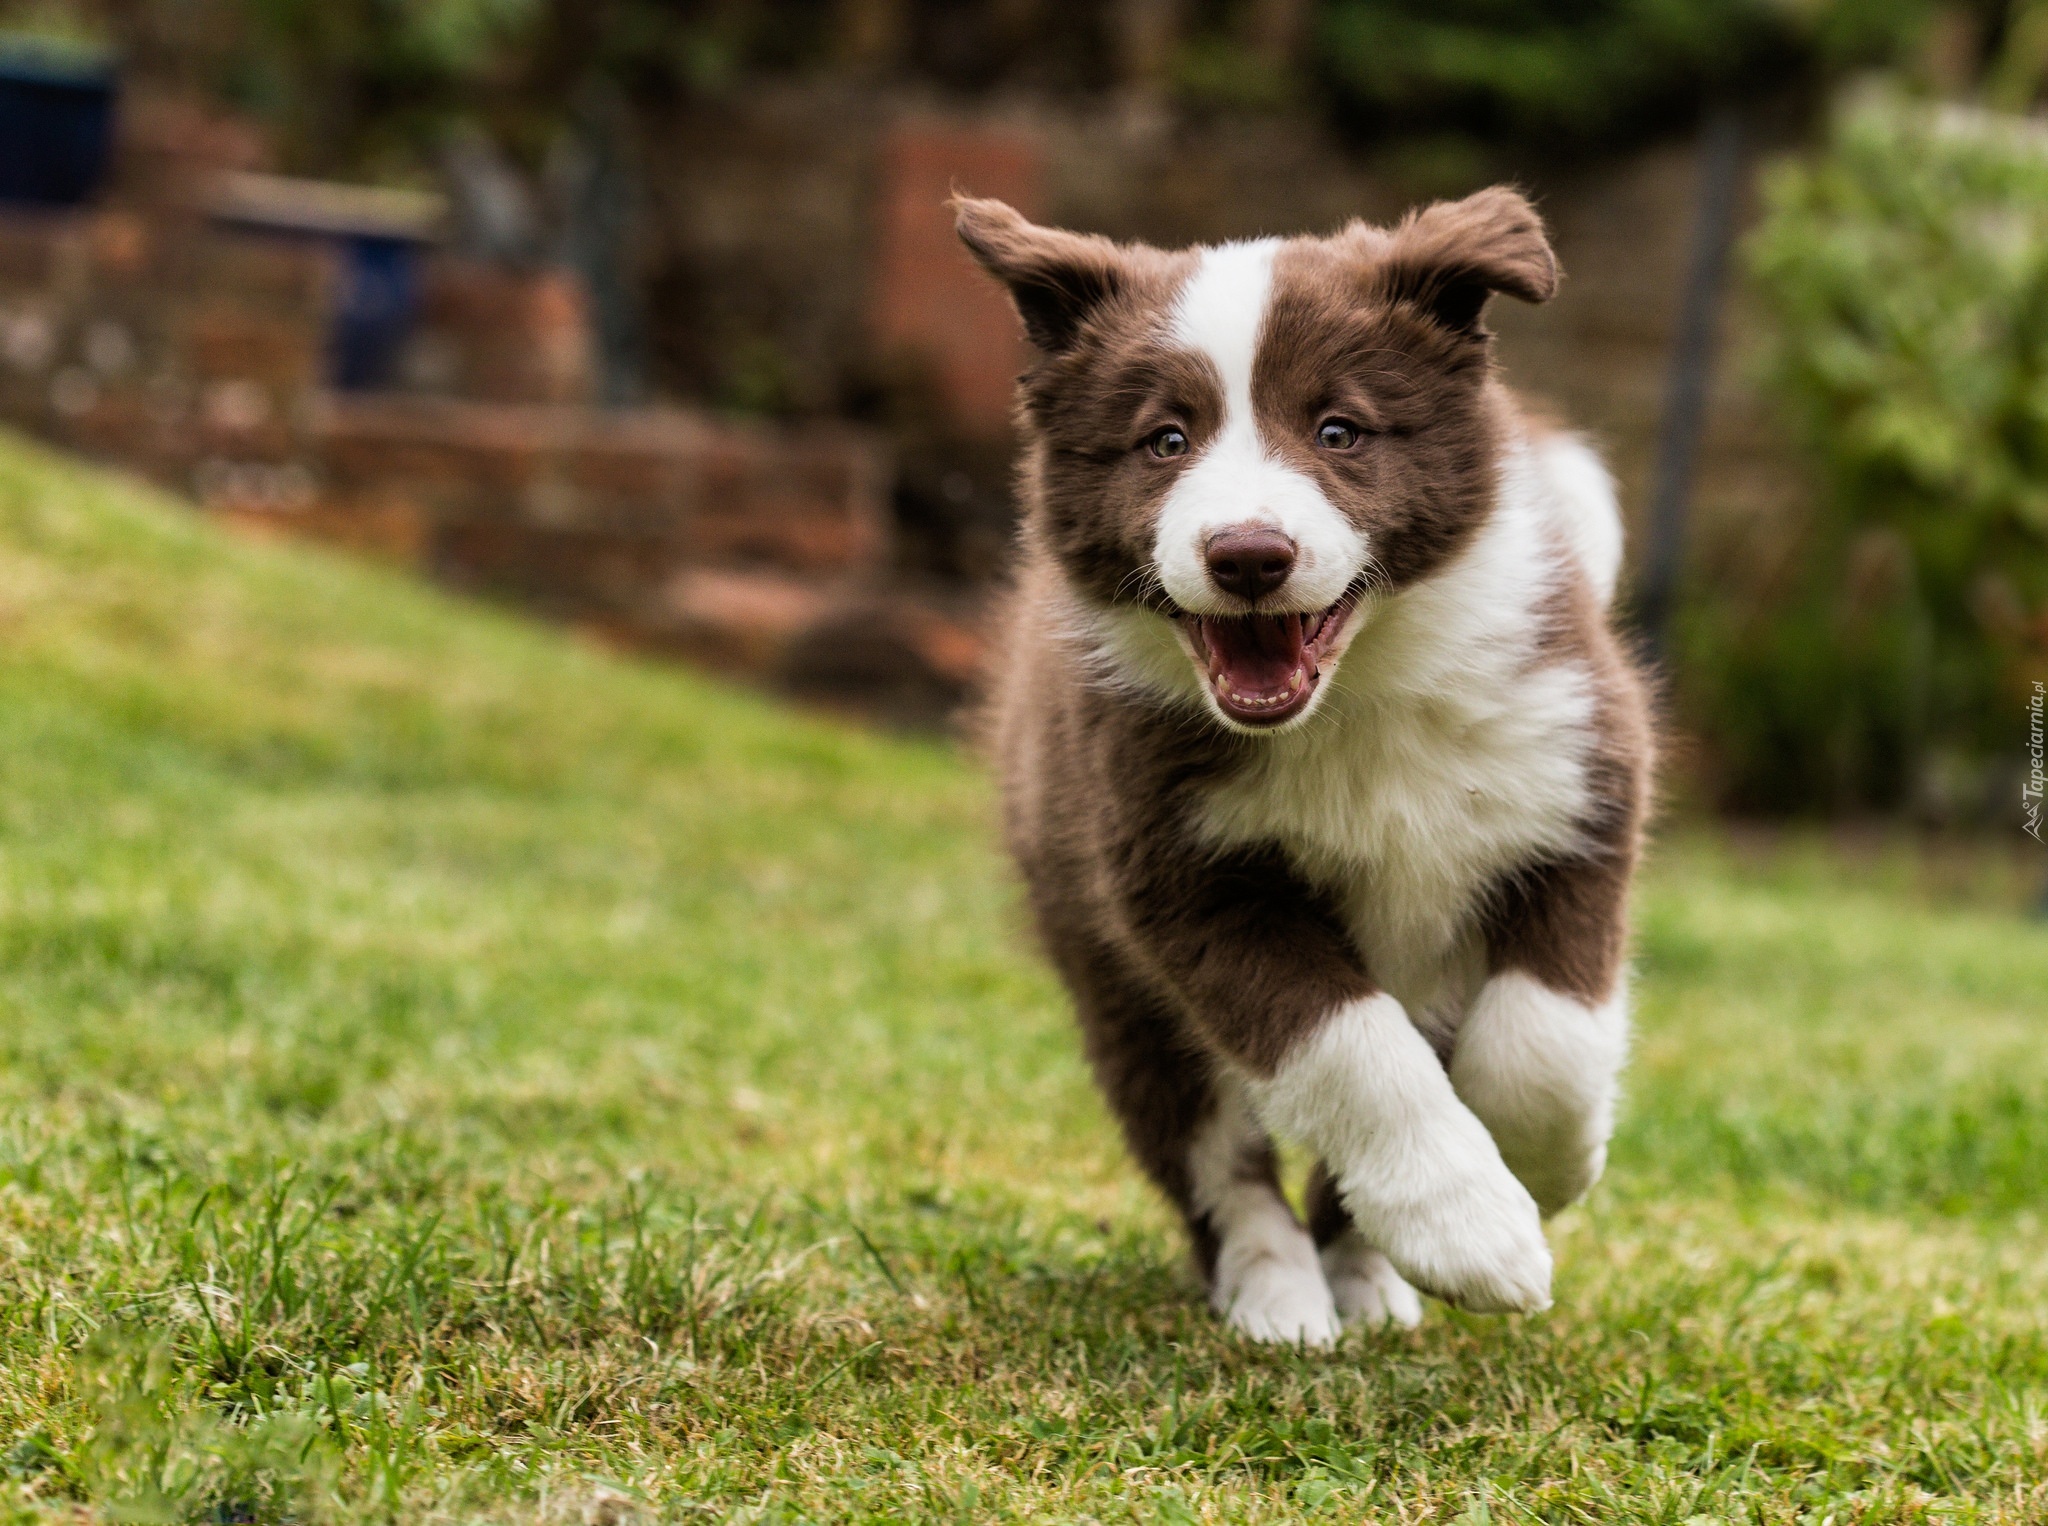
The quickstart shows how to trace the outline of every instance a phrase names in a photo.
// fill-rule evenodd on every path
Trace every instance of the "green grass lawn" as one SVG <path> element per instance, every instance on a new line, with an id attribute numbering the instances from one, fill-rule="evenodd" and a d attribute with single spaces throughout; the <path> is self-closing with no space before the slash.
<path id="1" fill-rule="evenodd" d="M 233 543 L 151 493 L 0 441 L 0 1514 L 119 1520 L 1358 1520 L 1466 1522 L 2048 1520 L 2048 934 L 1995 894 L 1929 895 L 1905 857 L 1730 849 L 1685 835 L 1658 850 L 1640 907 L 1638 1059 L 1607 1182 L 1557 1224 L 1557 1307 L 1528 1321 L 1432 1313 L 1417 1333 L 1352 1335 L 1333 1356 L 1246 1347 L 1210 1322 L 1184 1269 L 1176 1229 L 1120 1152 L 992 842 L 989 788 L 950 748 L 859 734 L 307 551 Z"/>

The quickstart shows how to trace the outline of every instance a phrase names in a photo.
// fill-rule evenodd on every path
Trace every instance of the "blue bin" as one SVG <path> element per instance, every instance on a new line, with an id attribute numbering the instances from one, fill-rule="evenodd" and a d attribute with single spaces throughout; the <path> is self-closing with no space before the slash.
<path id="1" fill-rule="evenodd" d="M 0 38 L 0 201 L 56 206 L 76 205 L 89 199 L 102 183 L 108 166 L 113 113 L 117 89 L 112 66 L 10 47 Z"/>
<path id="2" fill-rule="evenodd" d="M 331 383 L 341 390 L 366 390 L 389 386 L 395 381 L 400 353 L 413 325 L 418 307 L 420 243 L 409 239 L 358 234 L 338 240 L 342 254 L 338 300 L 329 339 Z"/>

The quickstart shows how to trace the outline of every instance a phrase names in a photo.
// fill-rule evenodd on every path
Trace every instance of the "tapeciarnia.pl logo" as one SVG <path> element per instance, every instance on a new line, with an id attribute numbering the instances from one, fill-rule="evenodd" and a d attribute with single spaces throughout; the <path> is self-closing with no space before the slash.
<path id="1" fill-rule="evenodd" d="M 2044 690 L 2044 681 L 2034 679 L 2028 705 L 2028 746 L 2029 772 L 2022 791 L 2023 829 L 2038 842 L 2042 841 L 2042 817 L 2044 782 L 2044 699 L 2048 699 L 2048 690 Z"/>

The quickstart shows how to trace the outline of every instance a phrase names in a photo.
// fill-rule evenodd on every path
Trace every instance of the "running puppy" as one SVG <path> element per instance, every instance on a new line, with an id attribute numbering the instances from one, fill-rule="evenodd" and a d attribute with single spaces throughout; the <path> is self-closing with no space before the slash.
<path id="1" fill-rule="evenodd" d="M 1010 836 L 1046 944 L 1072 994 L 1096 1072 L 1139 1160 L 1185 1216 L 1216 1310 L 1252 1337 L 1326 1344 L 1345 1320 L 1417 1322 L 1418 1288 L 1474 1311 L 1537 1311 L 1549 1305 L 1552 1267 L 1541 1219 L 1581 1196 L 1601 1173 L 1626 1041 L 1624 929 L 1652 752 L 1642 683 L 1606 622 L 1622 541 L 1612 482 L 1586 444 L 1533 423 L 1497 376 L 1482 313 L 1492 293 L 1547 300 L 1559 275 L 1539 217 L 1519 193 L 1496 189 L 1415 211 L 1397 226 L 1170 252 L 1035 226 L 998 201 L 956 201 L 960 237 L 1011 293 L 1037 354 L 1021 381 L 1025 518 L 990 715 Z M 1269 1129 L 1316 1152 L 1306 1228 L 1279 1192 Z"/>

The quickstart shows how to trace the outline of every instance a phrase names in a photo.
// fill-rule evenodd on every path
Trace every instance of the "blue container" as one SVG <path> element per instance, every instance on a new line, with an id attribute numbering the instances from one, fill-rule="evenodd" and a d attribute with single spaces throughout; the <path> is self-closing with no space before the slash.
<path id="1" fill-rule="evenodd" d="M 67 58 L 37 49 L 10 46 L 0 37 L 0 201 L 57 206 L 75 205 L 88 200 L 99 187 L 107 171 L 117 79 L 111 65 Z"/>
<path id="2" fill-rule="evenodd" d="M 342 390 L 368 390 L 390 385 L 396 378 L 400 353 L 413 325 L 418 305 L 420 243 L 405 238 L 358 235 L 339 239 L 343 255 L 338 300 L 329 339 L 331 383 Z"/>

